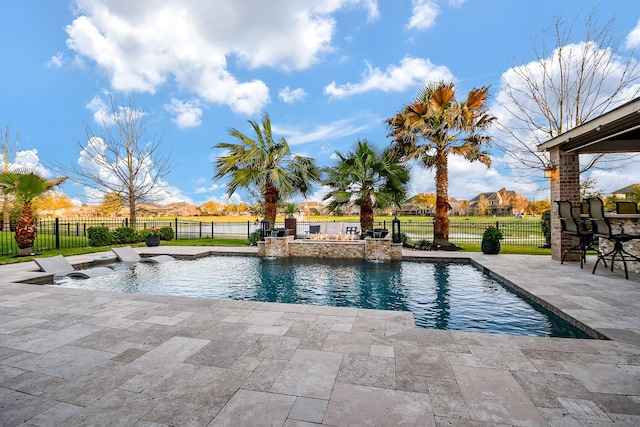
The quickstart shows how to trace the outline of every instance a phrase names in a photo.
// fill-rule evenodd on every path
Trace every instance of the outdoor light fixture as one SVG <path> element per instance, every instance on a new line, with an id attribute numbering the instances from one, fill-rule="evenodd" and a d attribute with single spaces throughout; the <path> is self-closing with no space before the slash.
<path id="1" fill-rule="evenodd" d="M 261 222 L 261 241 L 264 241 L 268 231 L 270 230 L 270 221 L 266 218 L 264 218 Z"/>
<path id="2" fill-rule="evenodd" d="M 552 164 L 550 163 L 546 165 L 544 169 L 544 177 L 547 178 L 552 178 L 556 169 L 556 167 Z"/>
<path id="3" fill-rule="evenodd" d="M 402 241 L 401 236 L 400 221 L 396 216 L 392 221 L 392 239 L 393 243 L 399 243 Z"/>

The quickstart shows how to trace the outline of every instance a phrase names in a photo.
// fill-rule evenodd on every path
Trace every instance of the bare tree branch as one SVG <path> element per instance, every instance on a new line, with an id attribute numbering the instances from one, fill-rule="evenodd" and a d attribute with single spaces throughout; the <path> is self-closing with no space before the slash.
<path id="1" fill-rule="evenodd" d="M 130 226 L 134 227 L 139 203 L 158 203 L 160 192 L 169 185 L 164 183 L 163 179 L 171 170 L 170 155 L 163 155 L 160 150 L 160 138 L 148 136 L 146 117 L 146 113 L 136 107 L 135 99 L 129 98 L 127 106 L 119 105 L 114 97 L 110 96 L 109 111 L 98 130 L 85 123 L 85 140 L 75 140 L 81 149 L 80 157 L 78 163 L 60 167 L 70 174 L 74 181 L 98 190 L 103 193 L 112 193 L 125 202 L 129 209 Z"/>
<path id="2" fill-rule="evenodd" d="M 595 10 L 585 20 L 585 32 L 581 42 L 571 43 L 578 16 L 569 24 L 561 18 L 556 18 L 553 33 L 555 43 L 550 53 L 543 43 L 541 49 L 534 45 L 533 50 L 536 60 L 513 68 L 504 73 L 501 90 L 497 97 L 494 113 L 498 118 L 497 132 L 493 136 L 494 142 L 517 167 L 530 173 L 536 173 L 544 168 L 549 162 L 547 154 L 537 152 L 537 145 L 580 125 L 623 103 L 635 98 L 640 94 L 640 70 L 632 54 L 625 58 L 616 55 L 616 43 L 611 34 L 613 18 L 599 30 Z M 614 165 L 618 167 L 638 160 L 636 156 L 606 155 L 581 156 L 581 172 L 595 168 L 606 169 Z"/>

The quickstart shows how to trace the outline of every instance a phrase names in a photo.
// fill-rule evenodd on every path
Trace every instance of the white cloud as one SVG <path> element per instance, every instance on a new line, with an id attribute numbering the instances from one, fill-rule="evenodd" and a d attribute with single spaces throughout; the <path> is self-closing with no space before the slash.
<path id="1" fill-rule="evenodd" d="M 636 49 L 640 48 L 640 19 L 632 31 L 627 35 L 625 44 L 625 48 L 628 49 Z"/>
<path id="2" fill-rule="evenodd" d="M 602 190 L 605 196 L 612 194 L 612 192 L 619 189 L 632 184 L 636 184 L 640 182 L 640 169 L 634 164 L 609 170 L 594 170 L 589 173 L 590 178 L 595 179 L 595 187 Z"/>
<path id="3" fill-rule="evenodd" d="M 459 7 L 463 5 L 466 0 L 449 0 L 448 4 L 449 4 L 450 7 Z"/>
<path id="4" fill-rule="evenodd" d="M 178 2 L 146 1 L 133 3 L 98 0 L 76 0 L 76 18 L 66 27 L 68 48 L 76 53 L 76 57 L 91 60 L 109 76 L 111 87 L 116 91 L 154 93 L 169 81 L 175 81 L 181 90 L 194 94 L 207 102 L 228 105 L 235 113 L 256 114 L 269 102 L 269 91 L 265 83 L 259 80 L 242 81 L 229 70 L 228 58 L 237 58 L 233 65 L 239 69 L 265 67 L 287 70 L 306 69 L 318 61 L 321 54 L 333 51 L 331 43 L 336 24 L 332 14 L 346 7 L 359 7 L 367 10 L 369 20 L 378 18 L 377 0 L 320 0 L 312 2 L 292 2 L 288 0 L 274 0 L 267 2 L 224 0 L 209 1 L 185 0 Z"/>
<path id="5" fill-rule="evenodd" d="M 412 0 L 412 15 L 407 25 L 407 29 L 426 30 L 434 26 L 435 20 L 439 13 L 438 5 L 433 0 Z"/>
<path id="6" fill-rule="evenodd" d="M 303 100 L 307 95 L 305 91 L 301 88 L 294 89 L 292 90 L 287 86 L 279 92 L 279 99 L 288 104 L 292 104 L 299 101 Z"/>
<path id="7" fill-rule="evenodd" d="M 106 105 L 100 96 L 96 95 L 92 100 L 87 103 L 86 108 L 93 112 L 93 119 L 95 123 L 102 124 L 106 124 L 113 123 L 110 117 L 108 109 Z"/>
<path id="8" fill-rule="evenodd" d="M 318 141 L 320 142 L 333 139 L 337 139 L 355 135 L 376 125 L 384 121 L 380 118 L 376 118 L 369 115 L 363 115 L 339 120 L 326 124 L 322 124 L 316 125 L 311 129 L 292 128 L 279 125 L 273 125 L 272 130 L 274 134 L 284 136 L 290 146 Z"/>
<path id="9" fill-rule="evenodd" d="M 60 51 L 50 58 L 50 59 L 47 63 L 47 67 L 50 68 L 57 68 L 55 69 L 61 68 L 64 62 L 63 59 L 63 55 Z"/>
<path id="10" fill-rule="evenodd" d="M 201 119 L 203 112 L 198 100 L 183 101 L 173 98 L 170 104 L 165 105 L 165 110 L 176 116 L 172 121 L 177 124 L 179 128 L 187 128 L 200 126 L 202 122 Z"/>
<path id="11" fill-rule="evenodd" d="M 449 81 L 453 79 L 453 75 L 446 66 L 435 66 L 427 59 L 406 57 L 401 60 L 400 65 L 390 65 L 385 72 L 366 63 L 367 68 L 362 76 L 362 80 L 358 83 L 348 83 L 339 85 L 334 81 L 324 88 L 324 93 L 333 98 L 345 98 L 352 95 L 364 93 L 376 90 L 386 92 L 401 92 L 409 88 L 422 85 L 430 81 Z"/>
<path id="12" fill-rule="evenodd" d="M 24 170 L 31 171 L 45 178 L 49 178 L 53 177 L 52 172 L 43 166 L 40 162 L 37 149 L 30 149 L 16 152 L 13 163 L 9 167 L 10 171 Z"/>
<path id="13" fill-rule="evenodd" d="M 92 100 L 87 103 L 85 107 L 93 112 L 93 118 L 94 122 L 102 126 L 108 127 L 116 124 L 116 121 L 127 122 L 132 120 L 137 121 L 147 114 L 142 110 L 131 111 L 128 106 L 119 105 L 115 106 L 117 110 L 114 112 L 103 99 L 100 95 L 96 95 Z M 109 96 L 109 92 L 103 91 L 102 94 Z"/>

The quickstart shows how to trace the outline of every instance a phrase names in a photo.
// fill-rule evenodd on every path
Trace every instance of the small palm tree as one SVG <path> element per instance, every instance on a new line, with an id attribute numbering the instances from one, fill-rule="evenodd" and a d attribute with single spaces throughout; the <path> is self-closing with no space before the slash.
<path id="1" fill-rule="evenodd" d="M 285 203 L 283 211 L 284 215 L 288 218 L 293 218 L 296 214 L 300 212 L 296 204 L 291 202 L 286 202 L 288 203 Z"/>
<path id="2" fill-rule="evenodd" d="M 460 155 L 470 162 L 479 161 L 489 167 L 491 163 L 488 153 L 483 150 L 483 145 L 490 143 L 490 137 L 480 133 L 496 119 L 487 112 L 486 104 L 488 87 L 472 89 L 464 102 L 456 102 L 453 84 L 438 83 L 427 86 L 422 89 L 413 103 L 405 107 L 393 117 L 386 121 L 390 130 L 389 136 L 394 138 L 392 149 L 404 159 L 418 159 L 426 168 L 435 168 L 436 194 L 436 209 L 434 221 L 434 245 L 445 248 L 451 246 L 449 242 L 448 191 L 448 154 Z"/>
<path id="3" fill-rule="evenodd" d="M 398 160 L 390 150 L 379 151 L 365 140 L 358 140 L 353 150 L 345 155 L 337 152 L 338 160 L 334 167 L 323 169 L 327 176 L 322 183 L 332 188 L 323 200 L 329 200 L 328 209 L 331 213 L 346 205 L 353 204 L 360 207 L 360 224 L 363 231 L 373 229 L 374 215 L 374 208 L 384 209 L 393 205 L 400 206 L 406 197 L 406 187 L 409 180 L 409 171 L 405 164 Z"/>
<path id="4" fill-rule="evenodd" d="M 32 209 L 32 202 L 37 197 L 52 189 L 67 179 L 66 177 L 49 180 L 30 170 L 22 170 L 13 172 L 4 172 L 0 173 L 0 186 L 4 194 L 13 195 L 22 206 L 22 212 L 16 223 L 15 239 L 19 250 L 19 255 L 30 255 L 33 251 L 33 245 L 37 235 L 37 229 L 35 226 Z"/>
<path id="5" fill-rule="evenodd" d="M 229 175 L 228 195 L 232 195 L 238 188 L 257 189 L 264 197 L 265 217 L 273 228 L 275 224 L 277 205 L 278 201 L 300 194 L 305 195 L 311 190 L 312 184 L 320 181 L 320 171 L 311 158 L 291 155 L 288 143 L 284 138 L 274 141 L 269 114 L 263 114 L 262 127 L 258 122 L 248 120 L 256 135 L 255 139 L 245 135 L 234 128 L 229 129 L 229 134 L 238 140 L 238 143 L 218 143 L 214 148 L 225 149 L 228 153 L 217 158 L 215 162 L 215 180 Z"/>

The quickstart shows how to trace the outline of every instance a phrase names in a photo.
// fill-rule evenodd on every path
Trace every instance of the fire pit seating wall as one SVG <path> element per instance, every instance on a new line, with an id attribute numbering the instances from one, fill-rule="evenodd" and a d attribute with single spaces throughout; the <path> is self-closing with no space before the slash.
<path id="1" fill-rule="evenodd" d="M 258 256 L 270 258 L 291 257 L 359 259 L 382 261 L 402 260 L 402 243 L 393 243 L 390 236 L 373 238 L 368 236 L 364 239 L 346 240 L 322 240 L 302 239 L 294 240 L 294 235 L 279 237 L 268 237 L 263 241 L 258 241 Z M 327 223 L 331 227 L 325 227 L 327 233 L 337 234 L 346 232 L 346 228 L 341 228 L 339 224 L 343 227 L 347 224 L 351 227 L 352 223 Z"/>

